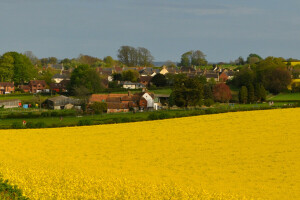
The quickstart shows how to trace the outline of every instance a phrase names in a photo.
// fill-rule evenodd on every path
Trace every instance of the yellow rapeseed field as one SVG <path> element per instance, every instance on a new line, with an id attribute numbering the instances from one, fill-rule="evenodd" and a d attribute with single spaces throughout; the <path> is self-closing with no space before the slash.
<path id="1" fill-rule="evenodd" d="M 275 199 L 282 200 L 300 199 L 300 129 L 300 108 L 231 113 L 133 123 L 95 126 L 46 129 L 18 130 L 0 130 L 0 173 L 13 184 L 17 184 L 23 190 L 24 194 L 32 199 Z"/>

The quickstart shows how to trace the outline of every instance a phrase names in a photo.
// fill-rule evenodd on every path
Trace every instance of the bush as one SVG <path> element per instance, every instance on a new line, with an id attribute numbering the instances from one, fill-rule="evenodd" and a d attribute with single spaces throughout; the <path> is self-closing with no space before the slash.
<path id="1" fill-rule="evenodd" d="M 51 112 L 42 112 L 41 115 L 43 117 L 50 117 L 51 116 Z"/>
<path id="2" fill-rule="evenodd" d="M 170 118 L 170 115 L 167 113 L 160 113 L 158 116 L 159 119 L 166 119 Z"/>
<path id="3" fill-rule="evenodd" d="M 204 101 L 204 105 L 207 107 L 209 107 L 214 104 L 214 101 L 211 99 L 205 99 Z"/>
<path id="4" fill-rule="evenodd" d="M 56 111 L 52 111 L 54 112 L 51 112 L 51 116 L 54 117 L 56 117 L 60 114 Z"/>
<path id="5" fill-rule="evenodd" d="M 26 124 L 26 128 L 35 128 L 36 127 L 34 123 L 32 122 L 27 122 Z"/>
<path id="6" fill-rule="evenodd" d="M 13 122 L 12 126 L 10 126 L 14 129 L 22 129 L 24 127 L 22 123 L 23 122 Z"/>
<path id="7" fill-rule="evenodd" d="M 3 180 L 0 176 L 0 199 L 15 200 L 28 200 L 28 198 L 24 197 L 22 193 L 22 190 L 18 189 L 19 188 L 15 185 L 13 186 L 9 184 L 7 180 Z"/>
<path id="8" fill-rule="evenodd" d="M 79 121 L 77 125 L 79 126 L 92 125 L 93 124 L 92 120 L 88 119 L 83 119 Z"/>
<path id="9" fill-rule="evenodd" d="M 37 122 L 35 125 L 36 128 L 45 128 L 46 126 L 45 122 Z"/>
<path id="10" fill-rule="evenodd" d="M 159 119 L 159 117 L 158 113 L 154 112 L 148 115 L 148 117 L 149 120 L 155 120 Z"/>

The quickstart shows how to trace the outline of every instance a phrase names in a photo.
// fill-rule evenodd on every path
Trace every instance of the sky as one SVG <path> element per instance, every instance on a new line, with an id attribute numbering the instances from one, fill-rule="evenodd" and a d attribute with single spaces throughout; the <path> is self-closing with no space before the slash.
<path id="1" fill-rule="evenodd" d="M 109 55 L 116 59 L 118 50 L 123 44 L 135 47 L 144 47 L 150 50 L 156 61 L 180 61 L 181 54 L 190 50 L 200 50 L 206 55 L 206 59 L 210 62 L 226 62 L 237 59 L 240 55 L 245 58 L 251 53 L 256 53 L 263 57 L 271 56 L 289 58 L 300 58 L 300 0 L 294 0 L 198 0 L 69 0 L 0 0 L 0 54 L 10 51 L 16 51 L 21 53 L 28 50 L 33 52 L 38 58 L 55 56 L 60 59 L 77 57 L 80 53 L 102 58 Z"/>

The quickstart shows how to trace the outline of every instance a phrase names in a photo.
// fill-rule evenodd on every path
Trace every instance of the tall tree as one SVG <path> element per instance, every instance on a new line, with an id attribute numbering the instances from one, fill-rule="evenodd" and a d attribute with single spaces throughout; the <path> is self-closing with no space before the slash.
<path id="1" fill-rule="evenodd" d="M 76 89 L 80 88 L 80 91 L 85 91 L 84 87 L 85 88 L 91 93 L 97 93 L 102 91 L 103 87 L 102 82 L 100 77 L 94 68 L 92 68 L 88 65 L 81 65 L 74 69 L 74 70 L 71 75 L 70 84 L 71 93 L 76 93 Z"/>
<path id="2" fill-rule="evenodd" d="M 203 96 L 203 86 L 199 80 L 194 78 L 183 78 L 183 76 L 181 80 L 180 78 L 175 84 L 171 94 L 172 98 L 174 98 L 174 103 L 179 107 L 198 106 L 200 106 L 204 103 L 202 102 Z"/>
<path id="3" fill-rule="evenodd" d="M 8 54 L 4 54 L 4 55 L 0 57 L 0 81 L 2 82 L 6 81 L 8 82 L 12 81 L 13 76 L 14 64 L 14 58 L 10 55 Z"/>
<path id="4" fill-rule="evenodd" d="M 125 81 L 137 82 L 139 75 L 140 74 L 136 71 L 130 70 L 126 70 L 128 71 L 123 71 L 122 74 L 122 80 Z"/>
<path id="5" fill-rule="evenodd" d="M 215 101 L 221 102 L 226 103 L 224 102 L 228 102 L 230 101 L 232 97 L 230 88 L 224 83 L 218 83 L 220 84 L 216 84 L 213 89 L 213 93 Z"/>
<path id="6" fill-rule="evenodd" d="M 15 83 L 16 84 L 22 84 L 29 81 L 30 80 L 37 77 L 37 71 L 36 69 L 31 62 L 29 58 L 22 54 L 15 52 L 8 52 L 2 55 L 2 57 L 8 62 L 4 62 L 6 66 L 10 68 L 10 72 L 11 70 L 11 62 L 13 58 L 13 74 L 12 79 Z M 11 71 L 9 74 L 11 75 Z"/>
<path id="7" fill-rule="evenodd" d="M 202 51 L 198 50 L 195 51 L 191 51 L 185 52 L 185 53 L 181 55 L 181 62 L 178 64 L 181 66 L 188 67 L 192 65 L 196 66 L 200 66 L 208 64 L 205 58 L 206 56 Z"/>
<path id="8" fill-rule="evenodd" d="M 255 99 L 255 93 L 253 84 L 249 84 L 247 89 L 248 91 L 248 103 L 253 103 Z"/>
<path id="9" fill-rule="evenodd" d="M 246 86 L 242 86 L 239 92 L 239 102 L 244 104 L 247 103 L 248 95 L 248 91 Z"/>
<path id="10" fill-rule="evenodd" d="M 198 50 L 194 51 L 193 50 L 191 60 L 191 64 L 195 66 L 200 66 L 207 65 L 207 62 L 205 58 L 206 56 L 202 51 Z"/>
<path id="11" fill-rule="evenodd" d="M 247 63 L 249 64 L 253 64 L 257 63 L 263 59 L 258 55 L 253 53 L 252 53 L 247 57 Z"/>
<path id="12" fill-rule="evenodd" d="M 162 87 L 167 85 L 167 81 L 166 77 L 162 74 L 159 73 L 155 75 L 151 80 L 151 81 L 154 85 L 158 87 Z"/>
<path id="13" fill-rule="evenodd" d="M 191 51 L 187 51 L 189 52 L 184 52 L 186 53 L 182 54 L 181 59 L 181 63 L 180 61 L 179 65 L 182 66 L 186 67 L 191 66 L 191 60 L 192 54 L 193 52 Z"/>
<path id="14" fill-rule="evenodd" d="M 152 65 L 152 63 L 154 59 L 154 57 L 153 57 L 148 49 L 142 47 L 138 47 L 137 52 L 138 50 L 138 65 L 143 66 L 148 66 Z"/>

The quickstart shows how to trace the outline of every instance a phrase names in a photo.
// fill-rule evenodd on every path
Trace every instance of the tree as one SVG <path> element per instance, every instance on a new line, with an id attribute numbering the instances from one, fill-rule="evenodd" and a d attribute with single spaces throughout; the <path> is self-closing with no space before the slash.
<path id="1" fill-rule="evenodd" d="M 271 70 L 269 74 L 266 75 L 267 82 L 266 83 L 267 89 L 271 92 L 275 94 L 277 94 L 287 89 L 287 87 L 291 82 L 291 73 L 286 69 L 281 68 L 278 68 Z"/>
<path id="2" fill-rule="evenodd" d="M 30 59 L 32 64 L 35 65 L 40 65 L 41 63 L 39 59 L 34 55 L 32 51 L 26 51 L 25 50 L 24 55 Z"/>
<path id="3" fill-rule="evenodd" d="M 199 80 L 194 78 L 183 78 L 176 82 L 171 94 L 174 99 L 174 102 L 176 106 L 181 107 L 196 106 L 200 106 L 204 103 L 202 102 L 203 96 L 203 86 Z"/>
<path id="4" fill-rule="evenodd" d="M 22 84 L 29 81 L 36 77 L 37 77 L 37 71 L 36 69 L 31 62 L 29 58 L 22 54 L 15 52 L 8 52 L 2 55 L 3 59 L 0 64 L 0 69 L 2 64 L 2 70 L 3 68 L 5 73 L 5 70 L 10 80 L 11 78 L 15 83 L 16 84 Z M 9 69 L 9 72 L 6 70 Z M 12 70 L 12 68 L 13 69 L 13 73 Z M 12 67 L 13 64 L 13 68 Z"/>
<path id="5" fill-rule="evenodd" d="M 248 89 L 247 87 L 248 93 L 248 103 L 253 103 L 255 99 L 255 93 L 253 84 L 249 84 Z"/>
<path id="6" fill-rule="evenodd" d="M 182 66 L 187 67 L 191 66 L 191 60 L 192 54 L 193 52 L 191 51 L 189 51 L 187 52 L 183 54 L 182 54 L 181 58 L 181 62 L 179 63 L 181 67 Z"/>
<path id="7" fill-rule="evenodd" d="M 113 58 L 110 56 L 106 56 L 103 60 L 105 63 L 107 67 L 112 67 L 113 66 L 115 62 Z"/>
<path id="8" fill-rule="evenodd" d="M 90 107 L 95 114 L 102 114 L 102 113 L 107 111 L 107 104 L 104 102 L 95 102 L 91 104 Z"/>
<path id="9" fill-rule="evenodd" d="M 236 61 L 235 59 L 235 64 L 240 65 L 244 65 L 245 63 L 245 62 L 243 58 L 243 57 L 240 56 Z"/>
<path id="10" fill-rule="evenodd" d="M 155 86 L 159 87 L 163 87 L 167 85 L 167 81 L 166 77 L 162 74 L 159 73 L 155 75 L 151 80 L 151 81 Z"/>
<path id="11" fill-rule="evenodd" d="M 100 61 L 102 61 L 98 58 L 87 55 L 80 54 L 77 59 L 77 61 L 81 64 L 86 64 L 91 66 L 97 62 Z"/>
<path id="12" fill-rule="evenodd" d="M 112 76 L 114 81 L 122 81 L 122 74 L 118 73 L 113 73 Z"/>
<path id="13" fill-rule="evenodd" d="M 71 75 L 70 81 L 71 93 L 76 93 L 76 89 L 84 90 L 83 87 L 86 88 L 89 93 L 97 93 L 102 91 L 103 87 L 101 79 L 96 70 L 92 68 L 88 65 L 81 65 L 74 69 L 74 70 Z"/>
<path id="14" fill-rule="evenodd" d="M 4 54 L 4 55 L 0 57 L 0 80 L 1 82 L 5 82 L 5 81 L 9 82 L 11 81 L 13 77 L 14 63 L 14 59 L 11 55 L 7 54 Z"/>
<path id="15" fill-rule="evenodd" d="M 202 51 L 198 50 L 194 51 L 193 50 L 191 60 L 191 64 L 195 66 L 200 66 L 207 65 L 207 62 L 205 58 L 206 56 Z"/>
<path id="16" fill-rule="evenodd" d="M 137 51 L 138 55 L 137 57 L 138 59 L 138 65 L 141 66 L 151 66 L 154 59 L 154 57 L 153 57 L 148 49 L 142 47 L 138 47 Z"/>
<path id="17" fill-rule="evenodd" d="M 224 83 L 218 83 L 220 84 L 216 84 L 213 89 L 213 93 L 215 101 L 221 102 L 225 103 L 223 102 L 228 102 L 230 101 L 232 97 L 230 88 Z"/>
<path id="18" fill-rule="evenodd" d="M 248 95 L 248 91 L 246 86 L 242 86 L 239 92 L 239 102 L 244 104 L 247 103 Z"/>
<path id="19" fill-rule="evenodd" d="M 262 84 L 258 84 L 258 82 L 255 87 L 255 97 L 257 101 L 265 101 L 266 99 L 266 91 L 263 85 Z"/>
<path id="20" fill-rule="evenodd" d="M 120 62 L 130 67 L 131 66 L 138 66 L 136 65 L 144 66 L 148 66 L 152 65 L 152 62 L 154 59 L 149 50 L 145 48 L 141 47 L 137 48 L 137 49 L 133 47 L 129 46 L 121 46 L 118 51 L 118 58 Z"/>
<path id="21" fill-rule="evenodd" d="M 212 90 L 210 85 L 206 84 L 205 86 L 204 84 L 204 99 L 213 99 L 213 95 Z"/>
<path id="22" fill-rule="evenodd" d="M 181 62 L 178 64 L 181 66 L 188 67 L 192 65 L 199 66 L 208 64 L 205 58 L 205 56 L 203 52 L 199 50 L 195 50 L 197 51 L 189 51 L 184 53 L 181 57 Z"/>
<path id="23" fill-rule="evenodd" d="M 58 61 L 56 57 L 49 57 L 48 60 L 48 64 L 57 64 L 57 60 Z"/>
<path id="24" fill-rule="evenodd" d="M 251 53 L 247 58 L 247 63 L 249 64 L 253 64 L 257 63 L 263 59 L 259 56 L 259 55 Z"/>
<path id="25" fill-rule="evenodd" d="M 123 71 L 122 74 L 122 80 L 125 81 L 137 82 L 139 75 L 140 74 L 136 71 L 130 70 L 126 70 L 128 71 Z"/>

